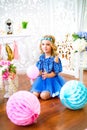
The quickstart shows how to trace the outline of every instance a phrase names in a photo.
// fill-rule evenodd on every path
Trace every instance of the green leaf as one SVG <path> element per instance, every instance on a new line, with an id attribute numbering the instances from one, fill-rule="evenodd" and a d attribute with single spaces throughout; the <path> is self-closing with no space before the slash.
<path id="1" fill-rule="evenodd" d="M 74 41 L 80 38 L 79 37 L 78 35 L 74 33 L 75 34 L 72 34 L 73 39 Z"/>

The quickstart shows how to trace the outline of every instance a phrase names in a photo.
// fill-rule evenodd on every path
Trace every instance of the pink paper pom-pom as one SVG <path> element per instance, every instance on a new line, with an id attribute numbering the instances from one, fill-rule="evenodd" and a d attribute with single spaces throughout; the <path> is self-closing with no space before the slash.
<path id="1" fill-rule="evenodd" d="M 6 110 L 8 118 L 15 124 L 20 126 L 24 126 L 29 125 L 35 123 L 38 117 L 39 117 L 40 111 L 40 103 L 37 97 L 31 93 L 27 91 L 19 91 L 15 93 L 8 99 L 6 106 Z"/>
<path id="2" fill-rule="evenodd" d="M 27 70 L 27 76 L 31 79 L 36 79 L 38 77 L 39 73 L 39 72 L 38 68 L 34 65 L 30 66 Z"/>

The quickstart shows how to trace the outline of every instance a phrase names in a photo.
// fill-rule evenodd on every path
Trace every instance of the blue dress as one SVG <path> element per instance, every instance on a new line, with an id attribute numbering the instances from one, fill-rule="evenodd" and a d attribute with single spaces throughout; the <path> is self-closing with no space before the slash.
<path id="1" fill-rule="evenodd" d="M 59 61 L 57 64 L 54 60 L 54 57 L 52 56 L 48 58 L 47 57 L 46 59 L 44 54 L 42 54 L 39 59 L 40 60 L 36 63 L 36 67 L 37 66 L 39 70 L 44 72 L 45 71 L 48 73 L 52 72 L 52 71 L 56 73 L 56 76 L 55 77 L 43 79 L 42 76 L 38 76 L 37 79 L 36 78 L 32 86 L 31 91 L 32 92 L 40 92 L 38 93 L 45 91 L 49 91 L 51 95 L 51 97 L 59 96 L 60 91 L 62 86 L 64 85 L 66 81 L 59 75 L 58 75 L 62 70 L 62 66 L 60 58 L 59 57 Z"/>

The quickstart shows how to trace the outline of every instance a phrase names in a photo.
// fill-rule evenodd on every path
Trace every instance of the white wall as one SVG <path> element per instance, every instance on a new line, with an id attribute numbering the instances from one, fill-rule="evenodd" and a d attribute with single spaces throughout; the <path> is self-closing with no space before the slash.
<path id="1" fill-rule="evenodd" d="M 18 43 L 20 58 L 20 64 L 18 60 L 19 68 L 27 68 L 29 64 L 30 64 L 34 63 L 37 57 L 38 53 L 35 52 L 39 42 L 42 35 L 49 34 L 51 34 L 55 36 L 57 41 L 61 41 L 64 40 L 64 37 L 66 33 L 70 33 L 74 32 L 78 30 L 78 28 L 77 26 L 79 21 L 77 19 L 79 18 L 76 16 L 83 17 L 77 13 L 80 13 L 76 10 L 79 6 L 76 5 L 82 5 L 82 2 L 84 1 L 86 6 L 83 11 L 85 15 L 83 19 L 84 23 L 84 25 L 83 29 L 87 29 L 85 22 L 87 18 L 86 19 L 87 13 L 87 0 L 74 0 L 73 1 L 67 0 L 60 0 L 62 1 L 56 0 L 13 0 L 0 0 L 0 35 L 5 35 L 6 33 L 6 29 L 5 22 L 9 17 L 13 22 L 13 34 L 16 35 L 29 35 L 29 37 L 20 39 L 20 42 L 17 38 Z M 28 25 L 27 29 L 23 30 L 21 25 L 22 21 L 25 21 L 23 20 L 28 21 Z M 1 39 L 0 38 L 0 43 L 3 44 L 4 42 L 4 48 L 6 41 Z M 35 59 L 33 61 L 33 59 L 35 55 Z"/>

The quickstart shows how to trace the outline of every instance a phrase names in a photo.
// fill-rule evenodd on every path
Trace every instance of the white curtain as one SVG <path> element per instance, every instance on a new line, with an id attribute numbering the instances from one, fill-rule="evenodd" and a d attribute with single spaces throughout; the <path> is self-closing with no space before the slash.
<path id="1" fill-rule="evenodd" d="M 87 29 L 87 27 L 84 25 L 86 25 L 87 17 L 87 0 L 75 0 L 75 19 L 76 27 L 76 31 L 86 31 Z M 86 27 L 86 28 L 85 29 L 85 27 Z"/>

